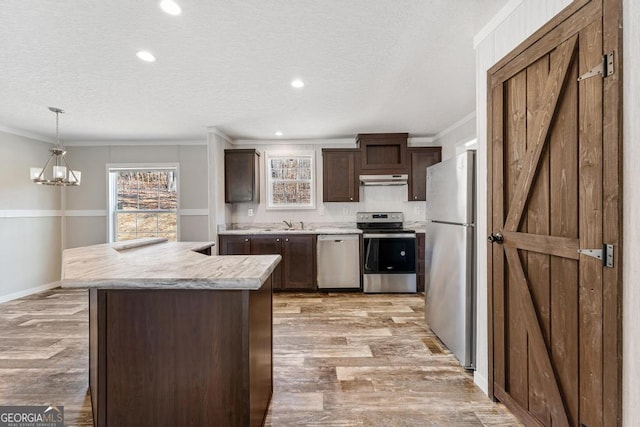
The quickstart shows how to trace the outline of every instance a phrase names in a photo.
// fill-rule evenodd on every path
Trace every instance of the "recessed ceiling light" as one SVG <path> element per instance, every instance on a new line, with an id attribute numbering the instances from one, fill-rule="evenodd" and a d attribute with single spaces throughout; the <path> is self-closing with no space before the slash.
<path id="1" fill-rule="evenodd" d="M 283 136 L 283 132 L 279 131 L 276 131 L 275 134 L 277 136 Z"/>
<path id="2" fill-rule="evenodd" d="M 137 52 L 136 55 L 140 60 L 147 62 L 155 62 L 156 60 L 155 56 L 151 53 L 147 51 L 142 50 Z"/>
<path id="3" fill-rule="evenodd" d="M 180 15 L 182 11 L 181 7 L 173 0 L 161 0 L 160 5 L 161 9 L 166 13 L 175 16 Z"/>
<path id="4" fill-rule="evenodd" d="M 304 83 L 303 81 L 299 79 L 296 79 L 291 82 L 291 86 L 295 88 L 300 88 L 304 87 Z"/>

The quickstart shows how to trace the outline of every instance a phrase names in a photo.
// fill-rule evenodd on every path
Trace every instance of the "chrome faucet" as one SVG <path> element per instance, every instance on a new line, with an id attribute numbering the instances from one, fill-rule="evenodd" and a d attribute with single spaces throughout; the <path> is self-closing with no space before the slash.
<path id="1" fill-rule="evenodd" d="M 300 229 L 303 230 L 304 228 L 304 222 L 302 221 L 300 221 Z"/>
<path id="2" fill-rule="evenodd" d="M 286 224 L 289 229 L 293 228 L 292 223 L 293 222 L 289 221 L 283 220 L 282 222 Z"/>

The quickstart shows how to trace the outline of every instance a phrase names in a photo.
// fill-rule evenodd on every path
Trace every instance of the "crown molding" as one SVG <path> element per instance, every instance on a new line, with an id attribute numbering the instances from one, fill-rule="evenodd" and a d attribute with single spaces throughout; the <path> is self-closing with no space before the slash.
<path id="1" fill-rule="evenodd" d="M 437 141 L 436 137 L 426 136 L 419 136 L 413 137 L 409 136 L 408 139 L 408 145 L 409 147 L 414 146 L 424 146 L 431 145 Z"/>
<path id="2" fill-rule="evenodd" d="M 450 133 L 461 126 L 472 120 L 476 119 L 476 113 L 474 110 L 473 112 L 465 116 L 440 132 L 436 136 L 435 134 L 434 140 L 439 140 L 446 135 Z"/>
<path id="3" fill-rule="evenodd" d="M 35 140 L 40 142 L 44 142 L 54 144 L 56 139 L 52 138 L 46 137 L 45 136 L 26 131 L 9 127 L 8 126 L 0 125 L 0 131 L 12 134 L 18 136 L 24 137 Z"/>
<path id="4" fill-rule="evenodd" d="M 482 42 L 487 37 L 498 28 L 498 26 L 506 20 L 520 5 L 524 0 L 511 0 L 501 9 L 498 12 L 473 38 L 473 45 L 475 50 Z"/>
<path id="5" fill-rule="evenodd" d="M 124 140 L 102 141 L 68 141 L 64 142 L 64 147 L 77 147 L 110 146 L 186 146 L 207 145 L 206 139 L 201 140 Z"/>
<path id="6" fill-rule="evenodd" d="M 232 138 L 215 126 L 211 126 L 207 127 L 208 134 L 214 134 L 220 137 L 230 144 L 234 144 L 234 142 Z"/>
<path id="7" fill-rule="evenodd" d="M 355 138 L 346 138 L 324 139 L 318 139 L 238 139 L 231 142 L 232 145 L 246 145 L 250 146 L 261 145 L 328 145 L 355 145 Z"/>

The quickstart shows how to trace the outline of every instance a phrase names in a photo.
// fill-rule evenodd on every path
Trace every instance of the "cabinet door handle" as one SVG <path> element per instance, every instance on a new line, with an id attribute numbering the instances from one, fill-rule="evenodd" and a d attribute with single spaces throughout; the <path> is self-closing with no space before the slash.
<path id="1" fill-rule="evenodd" d="M 280 238 L 278 238 L 277 237 L 276 242 L 280 242 Z"/>
<path id="2" fill-rule="evenodd" d="M 350 197 L 350 201 L 353 201 L 353 197 Z"/>
<path id="3" fill-rule="evenodd" d="M 285 242 L 288 242 L 290 240 L 287 238 L 286 237 Z"/>
<path id="4" fill-rule="evenodd" d="M 418 196 L 414 196 L 414 199 L 418 199 Z"/>
<path id="5" fill-rule="evenodd" d="M 246 242 L 249 242 L 249 239 L 247 238 L 243 240 Z"/>

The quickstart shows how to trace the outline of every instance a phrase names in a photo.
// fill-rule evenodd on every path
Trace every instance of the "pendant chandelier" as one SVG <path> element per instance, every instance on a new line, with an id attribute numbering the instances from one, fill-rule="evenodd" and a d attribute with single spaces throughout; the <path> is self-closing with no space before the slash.
<path id="1" fill-rule="evenodd" d="M 30 168 L 30 175 L 33 182 L 39 184 L 57 186 L 76 186 L 80 185 L 81 176 L 81 172 L 76 170 L 72 170 L 65 158 L 66 151 L 60 142 L 59 135 L 59 114 L 64 113 L 62 109 L 54 107 L 48 109 L 56 114 L 56 143 L 54 147 L 50 149 L 51 155 L 43 168 L 34 167 Z"/>

